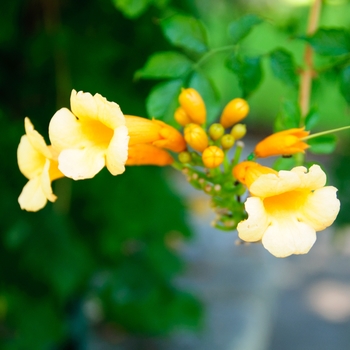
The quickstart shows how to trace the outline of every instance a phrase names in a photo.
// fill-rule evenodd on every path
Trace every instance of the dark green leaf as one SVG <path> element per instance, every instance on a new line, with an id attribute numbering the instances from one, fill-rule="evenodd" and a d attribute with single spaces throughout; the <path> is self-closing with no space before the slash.
<path id="1" fill-rule="evenodd" d="M 340 73 L 340 89 L 341 93 L 345 99 L 348 104 L 350 104 L 350 65 L 349 65 L 343 69 Z"/>
<path id="2" fill-rule="evenodd" d="M 175 80 L 172 80 L 168 82 L 158 84 L 153 88 L 151 92 L 148 96 L 146 102 L 147 111 L 150 117 L 153 117 L 157 119 L 160 119 L 172 125 L 176 125 L 174 118 L 174 113 L 176 108 L 178 104 L 178 98 L 181 88 L 183 85 L 183 81 L 179 79 Z"/>
<path id="3" fill-rule="evenodd" d="M 288 129 L 293 128 L 299 127 L 300 123 L 300 119 L 301 115 L 299 105 L 297 101 L 287 100 L 286 100 L 282 103 L 282 107 L 281 111 L 277 117 L 275 124 L 275 131 L 279 131 Z"/>
<path id="4" fill-rule="evenodd" d="M 292 54 L 286 50 L 281 48 L 282 49 L 276 49 L 270 53 L 270 63 L 272 71 L 276 78 L 280 79 L 284 83 L 289 86 L 293 87 L 297 87 L 297 80 L 296 67 L 293 58 Z"/>
<path id="5" fill-rule="evenodd" d="M 316 126 L 320 119 L 320 116 L 317 108 L 311 108 L 305 119 L 305 128 L 306 130 L 310 130 Z"/>
<path id="6" fill-rule="evenodd" d="M 126 17 L 131 18 L 136 18 L 142 14 L 147 8 L 151 2 L 151 0 L 113 0 L 114 3 L 117 9 L 121 11 Z"/>
<path id="7" fill-rule="evenodd" d="M 350 53 L 350 33 L 343 29 L 329 28 L 331 29 L 324 28 L 320 28 L 314 35 L 307 37 L 302 37 L 302 39 L 306 40 L 313 48 L 318 54 L 328 56 L 332 56 L 341 55 L 345 54 Z"/>
<path id="8" fill-rule="evenodd" d="M 203 99 L 205 103 L 207 111 L 207 123 L 211 123 L 217 118 L 219 111 L 219 107 L 218 96 L 212 81 L 207 78 L 204 74 L 198 72 L 194 72 L 190 79 L 189 86 L 195 89 L 199 92 Z"/>
<path id="9" fill-rule="evenodd" d="M 192 17 L 178 14 L 175 15 L 161 21 L 161 27 L 165 36 L 169 41 L 173 45 L 184 49 L 198 53 L 203 53 L 208 50 L 207 37 L 205 29 L 202 23 L 198 20 Z"/>
<path id="10" fill-rule="evenodd" d="M 258 87 L 262 79 L 261 56 L 252 57 L 237 55 L 232 55 L 227 62 L 227 67 L 233 71 L 237 75 L 242 92 L 243 97 L 246 98 Z"/>
<path id="11" fill-rule="evenodd" d="M 174 51 L 169 51 L 165 52 L 159 52 L 152 55 L 147 61 L 144 67 L 135 73 L 135 78 L 155 79 L 168 78 L 176 78 L 180 77 L 184 75 L 190 71 L 192 66 L 192 62 L 188 58 L 182 54 Z"/>
<path id="12" fill-rule="evenodd" d="M 253 14 L 248 14 L 235 21 L 230 23 L 228 28 L 230 37 L 235 44 L 237 43 L 248 35 L 253 28 L 255 26 L 261 23 L 263 20 L 259 17 Z"/>
<path id="13" fill-rule="evenodd" d="M 310 139 L 306 142 L 310 145 L 309 151 L 316 154 L 329 154 L 333 152 L 335 150 L 336 146 L 337 139 L 335 135 L 325 135 Z"/>

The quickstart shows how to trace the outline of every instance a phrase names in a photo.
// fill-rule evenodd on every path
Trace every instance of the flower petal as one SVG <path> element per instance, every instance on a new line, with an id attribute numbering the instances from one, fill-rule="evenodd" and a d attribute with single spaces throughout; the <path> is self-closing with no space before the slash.
<path id="1" fill-rule="evenodd" d="M 108 169 L 112 175 L 117 175 L 123 173 L 125 170 L 125 165 L 128 155 L 128 140 L 129 142 L 128 130 L 126 126 L 122 125 L 115 129 L 113 137 L 110 143 L 106 153 L 106 165 Z"/>
<path id="2" fill-rule="evenodd" d="M 298 222 L 296 219 L 288 218 L 283 220 L 273 221 L 271 225 L 266 230 L 262 239 L 262 243 L 267 250 L 276 257 L 286 257 L 293 254 L 306 254 L 312 247 L 316 240 L 316 233 L 314 229 L 308 225 L 302 222 Z"/>
<path id="3" fill-rule="evenodd" d="M 47 159 L 46 163 L 43 169 L 41 176 L 41 184 L 43 192 L 48 200 L 52 202 L 54 202 L 57 198 L 57 196 L 53 194 L 52 188 L 51 185 L 51 180 L 49 170 L 51 166 L 51 164 L 50 160 Z"/>
<path id="4" fill-rule="evenodd" d="M 89 147 L 81 149 L 69 149 L 63 150 L 60 154 L 58 159 L 60 171 L 66 176 L 71 178 L 75 180 L 86 179 L 94 177 L 105 165 L 105 150 L 98 147 Z"/>
<path id="5" fill-rule="evenodd" d="M 102 123 L 113 130 L 122 125 L 125 125 L 125 117 L 121 110 L 119 105 L 117 103 L 108 101 L 108 100 L 99 94 L 94 94 L 94 98 L 97 105 L 98 109 L 97 119 Z"/>
<path id="6" fill-rule="evenodd" d="M 169 153 L 165 150 L 149 144 L 137 144 L 129 147 L 128 154 L 128 159 L 125 165 L 149 165 L 164 166 L 172 164 L 174 160 Z"/>
<path id="7" fill-rule="evenodd" d="M 47 203 L 47 199 L 43 191 L 41 184 L 41 177 L 37 176 L 27 182 L 22 191 L 18 199 L 19 204 L 21 209 L 34 212 L 39 210 L 43 208 Z"/>
<path id="8" fill-rule="evenodd" d="M 336 196 L 337 189 L 332 186 L 327 186 L 316 190 L 308 196 L 306 201 L 304 205 L 300 210 L 299 216 L 299 220 L 304 222 L 315 229 L 316 231 L 320 231 L 331 225 L 335 220 L 340 209 L 340 202 Z"/>
<path id="9" fill-rule="evenodd" d="M 82 120 L 87 119 L 92 119 L 97 120 L 98 108 L 96 101 L 93 96 L 89 93 L 85 93 L 81 91 L 77 92 L 73 89 L 71 93 L 70 99 L 71 109 L 75 116 Z"/>
<path id="10" fill-rule="evenodd" d="M 324 171 L 322 170 L 320 166 L 315 164 L 311 166 L 308 172 L 306 168 L 302 166 L 296 167 L 291 170 L 293 172 L 299 175 L 299 176 L 301 180 L 301 185 L 300 183 L 301 188 L 313 190 L 323 187 L 326 183 L 326 175 Z"/>
<path id="11" fill-rule="evenodd" d="M 246 200 L 245 204 L 245 208 L 248 214 L 248 219 L 240 222 L 237 227 L 238 234 L 241 239 L 248 242 L 253 242 L 261 240 L 269 224 L 269 218 L 264 208 L 263 201 L 259 198 L 255 197 L 251 197 Z"/>
<path id="12" fill-rule="evenodd" d="M 51 154 L 42 135 L 41 135 L 35 130 L 33 125 L 30 121 L 26 116 L 25 121 L 25 128 L 26 134 L 28 137 L 29 141 L 32 145 L 35 150 L 43 155 L 47 158 L 51 158 Z"/>
<path id="13" fill-rule="evenodd" d="M 34 148 L 27 135 L 22 135 L 17 151 L 17 159 L 19 168 L 22 174 L 29 179 L 32 179 L 37 176 L 40 175 L 45 164 L 46 159 L 44 155 Z"/>

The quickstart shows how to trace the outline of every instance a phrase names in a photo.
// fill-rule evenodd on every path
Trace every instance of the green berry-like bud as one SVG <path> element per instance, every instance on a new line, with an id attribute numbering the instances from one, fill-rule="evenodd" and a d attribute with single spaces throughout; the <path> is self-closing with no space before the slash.
<path id="1" fill-rule="evenodd" d="M 232 129 L 230 133 L 236 139 L 234 140 L 238 140 L 244 137 L 246 133 L 246 125 L 242 124 L 236 124 Z"/>
<path id="2" fill-rule="evenodd" d="M 227 134 L 223 136 L 222 135 L 221 141 L 221 145 L 223 148 L 224 149 L 229 149 L 234 145 L 235 139 L 231 134 Z"/>
<path id="3" fill-rule="evenodd" d="M 208 132 L 211 139 L 215 141 L 221 138 L 225 131 L 224 127 L 221 124 L 217 123 L 213 123 L 209 128 Z"/>
<path id="4" fill-rule="evenodd" d="M 178 156 L 179 161 L 182 163 L 190 163 L 192 159 L 191 154 L 189 152 L 183 151 L 185 152 L 180 152 Z"/>

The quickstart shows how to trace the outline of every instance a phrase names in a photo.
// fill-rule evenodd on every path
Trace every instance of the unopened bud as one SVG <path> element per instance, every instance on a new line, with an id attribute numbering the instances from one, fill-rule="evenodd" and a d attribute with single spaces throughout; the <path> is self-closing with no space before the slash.
<path id="1" fill-rule="evenodd" d="M 192 122 L 190 118 L 182 107 L 181 106 L 176 109 L 174 114 L 174 118 L 179 125 L 184 126 Z"/>
<path id="2" fill-rule="evenodd" d="M 246 133 L 246 125 L 242 124 L 238 124 L 234 125 L 230 133 L 235 139 L 236 140 L 238 140 L 244 137 Z"/>
<path id="3" fill-rule="evenodd" d="M 224 127 L 221 124 L 217 123 L 213 123 L 209 128 L 208 133 L 212 140 L 216 141 L 217 140 L 221 138 L 225 131 Z"/>
<path id="4" fill-rule="evenodd" d="M 223 162 L 224 158 L 224 153 L 221 148 L 220 148 L 216 146 L 210 146 L 204 150 L 202 155 L 202 159 L 205 167 L 210 168 L 215 168 L 221 164 Z"/>
<path id="5" fill-rule="evenodd" d="M 246 100 L 240 98 L 236 98 L 232 100 L 225 106 L 220 118 L 220 123 L 226 128 L 230 127 L 245 118 L 249 112 L 249 106 Z"/>
<path id="6" fill-rule="evenodd" d="M 208 137 L 206 133 L 203 128 L 196 124 L 192 123 L 186 126 L 184 132 L 184 136 L 185 140 L 189 146 L 190 146 L 195 150 L 200 152 L 204 152 L 202 151 L 207 148 L 208 144 Z"/>
<path id="7" fill-rule="evenodd" d="M 221 139 L 221 144 L 223 148 L 223 149 L 227 150 L 231 148 L 234 144 L 235 142 L 235 138 L 230 134 L 225 134 Z"/>
<path id="8" fill-rule="evenodd" d="M 180 152 L 178 156 L 179 161 L 182 163 L 190 163 L 192 159 L 191 154 L 189 152 L 183 151 L 185 152 Z"/>
<path id="9" fill-rule="evenodd" d="M 186 113 L 190 118 L 192 122 L 200 125 L 206 122 L 206 109 L 205 104 L 201 96 L 195 89 L 191 88 L 187 88 L 182 90 L 179 96 L 179 103 Z"/>

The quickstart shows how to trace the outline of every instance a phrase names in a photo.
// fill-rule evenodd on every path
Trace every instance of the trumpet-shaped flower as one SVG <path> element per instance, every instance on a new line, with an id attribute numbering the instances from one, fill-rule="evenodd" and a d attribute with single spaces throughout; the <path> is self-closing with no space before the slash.
<path id="1" fill-rule="evenodd" d="M 237 228 L 239 236 L 242 240 L 249 242 L 261 241 L 265 248 L 276 257 L 286 257 L 292 254 L 305 254 L 310 250 L 316 239 L 316 232 L 323 230 L 332 224 L 340 210 L 340 203 L 336 196 L 337 188 L 330 186 L 325 186 L 326 176 L 318 165 L 313 165 L 307 173 L 306 167 L 296 167 L 289 171 L 273 172 L 262 174 L 249 184 L 248 188 L 252 196 L 247 199 L 245 206 L 249 218 L 239 223 Z"/>
<path id="2" fill-rule="evenodd" d="M 63 108 L 56 112 L 52 118 L 49 127 L 49 137 L 54 148 L 60 152 L 58 159 L 59 167 L 63 174 L 75 180 L 91 178 L 95 176 L 104 166 L 114 175 L 122 174 L 125 170 L 125 163 L 127 159 L 128 149 L 128 131 L 125 125 L 125 118 L 119 107 L 116 103 L 108 101 L 99 94 L 92 95 L 81 91 L 77 92 L 73 90 L 70 97 L 71 107 L 71 111 L 66 108 Z"/>
<path id="3" fill-rule="evenodd" d="M 157 147 L 150 144 L 137 144 L 135 145 L 129 146 L 128 157 L 128 161 L 127 159 L 126 165 L 149 165 L 164 166 L 169 165 L 173 163 L 173 159 L 171 155 L 165 150 Z"/>
<path id="4" fill-rule="evenodd" d="M 17 152 L 18 166 L 23 175 L 29 180 L 23 189 L 18 199 L 21 209 L 29 211 L 37 211 L 43 208 L 46 204 L 47 200 L 54 202 L 57 198 L 53 193 L 51 186 L 51 182 L 56 179 L 63 177 L 64 175 L 59 171 L 57 159 L 55 156 L 55 152 L 51 146 L 47 146 L 44 139 L 34 128 L 29 118 L 25 118 L 25 128 L 26 134 L 21 137 Z"/>
<path id="5" fill-rule="evenodd" d="M 309 131 L 305 131 L 304 128 L 294 128 L 275 133 L 271 135 L 264 139 L 256 145 L 254 152 L 257 157 L 262 158 L 272 156 L 277 156 L 282 155 L 286 156 L 301 152 L 303 153 L 310 146 L 306 143 L 302 139 L 309 135 Z"/>

